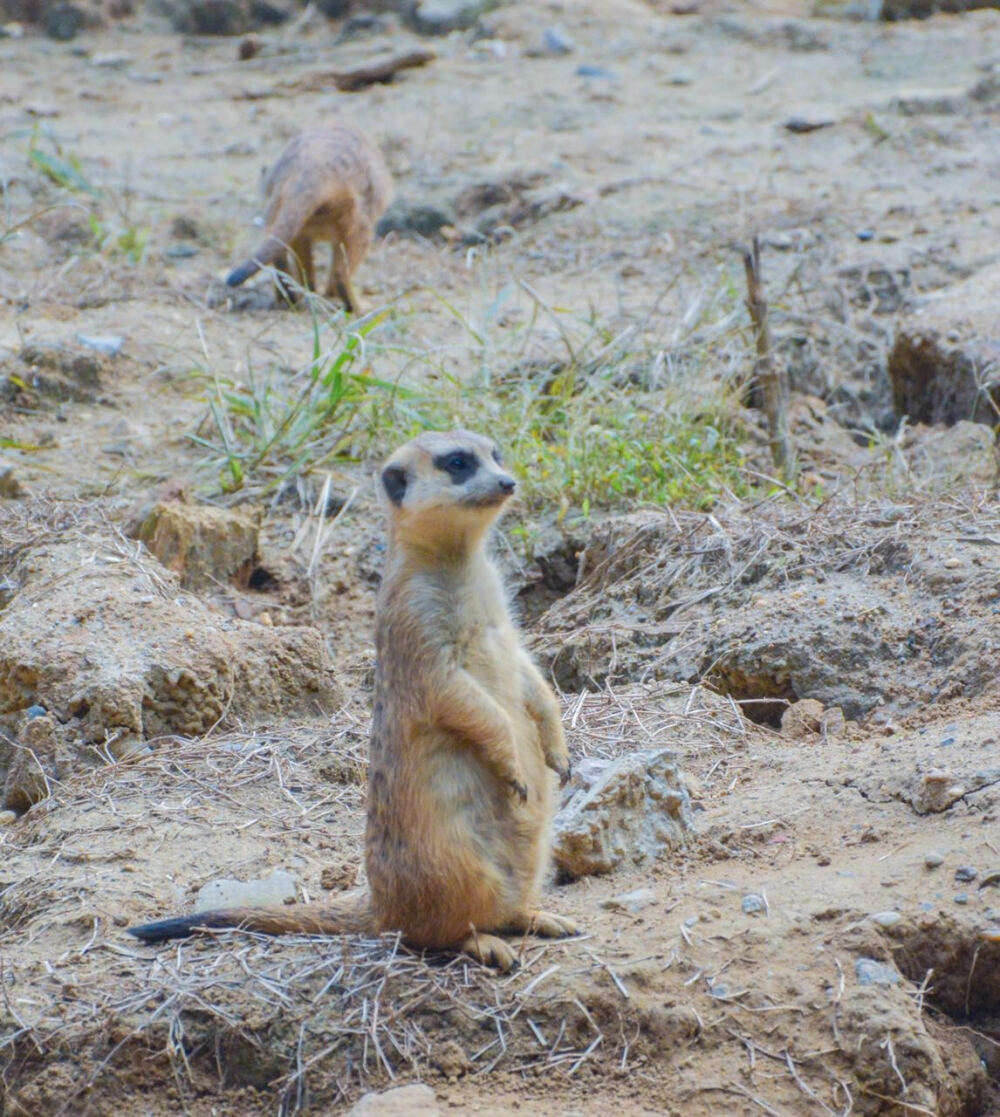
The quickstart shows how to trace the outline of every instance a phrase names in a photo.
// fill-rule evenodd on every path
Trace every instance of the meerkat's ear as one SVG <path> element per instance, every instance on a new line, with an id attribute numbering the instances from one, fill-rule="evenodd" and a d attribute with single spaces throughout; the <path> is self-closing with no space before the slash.
<path id="1" fill-rule="evenodd" d="M 407 488 L 407 472 L 402 466 L 388 466 L 381 472 L 381 479 L 384 490 L 390 501 L 397 506 L 401 505 Z"/>

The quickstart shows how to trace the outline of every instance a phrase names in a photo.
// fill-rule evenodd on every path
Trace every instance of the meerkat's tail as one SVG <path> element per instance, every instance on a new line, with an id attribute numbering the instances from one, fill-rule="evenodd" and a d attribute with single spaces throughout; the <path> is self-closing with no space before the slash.
<path id="1" fill-rule="evenodd" d="M 146 942 L 157 942 L 186 937 L 203 930 L 231 928 L 276 935 L 289 934 L 353 934 L 373 933 L 376 927 L 367 889 L 355 889 L 330 902 L 293 905 L 285 907 L 247 907 L 222 909 L 167 919 L 131 928 L 128 933 Z"/>
<path id="2" fill-rule="evenodd" d="M 298 236 L 304 225 L 317 207 L 318 203 L 313 193 L 307 190 L 300 190 L 282 199 L 281 207 L 268 224 L 267 234 L 250 258 L 230 272 L 226 279 L 226 284 L 231 287 L 239 286 L 264 267 L 276 263 L 289 251 L 292 240 Z"/>

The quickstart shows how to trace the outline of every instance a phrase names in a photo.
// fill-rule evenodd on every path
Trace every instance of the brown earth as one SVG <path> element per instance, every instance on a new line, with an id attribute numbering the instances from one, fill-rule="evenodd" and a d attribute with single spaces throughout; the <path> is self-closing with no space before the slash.
<path id="1" fill-rule="evenodd" d="M 433 40 L 436 60 L 390 84 L 337 93 L 329 74 L 424 43 L 388 12 L 353 30 L 315 14 L 260 35 L 260 51 L 240 62 L 234 39 L 182 37 L 148 11 L 60 44 L 39 36 L 0 39 L 0 784 L 0 1115 L 338 1114 L 366 1090 L 419 1079 L 434 1087 L 442 1112 L 570 1114 L 1000 1114 L 1000 724 L 996 665 L 1000 632 L 1000 510 L 989 394 L 1000 242 L 999 13 L 982 11 L 886 25 L 813 17 L 803 5 L 565 0 L 501 5 L 468 30 Z M 737 242 L 760 230 L 777 347 L 793 379 L 792 432 L 802 478 L 796 494 L 770 484 L 706 511 L 646 508 L 523 522 L 500 551 L 539 659 L 561 687 L 574 763 L 666 746 L 676 751 L 696 812 L 688 848 L 646 864 L 550 887 L 550 904 L 586 928 L 582 940 L 524 944 L 520 972 L 502 978 L 460 960 L 415 958 L 394 940 L 266 940 L 233 934 L 157 949 L 137 946 L 125 927 L 188 906 L 206 881 L 291 872 L 304 899 L 354 884 L 360 859 L 373 600 L 384 542 L 365 462 L 334 461 L 251 500 L 223 491 L 212 406 L 229 380 L 299 376 L 313 358 L 313 317 L 277 307 L 266 281 L 229 298 L 220 279 L 252 240 L 259 172 L 295 129 L 326 114 L 344 114 L 382 143 L 401 204 L 357 276 L 367 305 L 393 307 L 368 358 L 381 380 L 422 373 L 444 394 L 448 377 L 558 368 L 567 351 L 625 335 L 635 360 L 622 376 L 699 402 L 748 364 Z M 927 334 L 964 378 L 959 412 L 921 411 L 892 388 L 889 355 L 902 352 L 909 391 L 923 390 L 927 370 L 899 340 Z M 768 473 L 759 417 L 740 411 L 749 479 Z M 558 24 L 573 44 L 569 54 L 545 53 L 542 32 Z M 319 342 L 332 349 L 346 324 L 321 312 Z M 115 353 L 80 338 L 121 340 Z M 829 125 L 792 132 L 790 119 Z"/>

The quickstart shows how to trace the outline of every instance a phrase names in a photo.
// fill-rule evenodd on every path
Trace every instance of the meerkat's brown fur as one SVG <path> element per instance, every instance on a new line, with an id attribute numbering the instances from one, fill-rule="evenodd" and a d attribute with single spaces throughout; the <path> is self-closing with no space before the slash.
<path id="1" fill-rule="evenodd" d="M 299 289 L 316 289 L 312 246 L 319 240 L 331 243 L 332 261 L 324 294 L 341 299 L 349 310 L 357 311 L 360 305 L 350 279 L 371 245 L 375 223 L 388 206 L 392 196 L 391 178 L 380 151 L 363 133 L 340 121 L 302 130 L 288 143 L 264 179 L 264 192 L 267 204 L 265 237 L 250 258 L 227 276 L 227 285 L 238 286 L 266 265 L 275 265 L 281 272 L 290 269 Z M 299 291 L 284 287 L 286 293 L 293 302 Z"/>
<path id="2" fill-rule="evenodd" d="M 140 938 L 154 940 L 189 934 L 198 928 L 239 926 L 271 933 L 400 932 L 413 946 L 460 950 L 505 970 L 515 963 L 514 952 L 498 933 L 529 933 L 557 937 L 576 932 L 571 921 L 539 910 L 538 902 L 549 853 L 555 771 L 565 782 L 570 768 L 557 701 L 525 650 L 511 618 L 497 569 L 485 550 L 488 531 L 515 487 L 490 440 L 466 431 L 422 434 L 396 452 L 381 470 L 380 483 L 389 513 L 390 538 L 376 621 L 377 662 L 368 779 L 366 866 L 370 891 L 357 890 L 331 903 L 204 913 L 133 929 Z"/>

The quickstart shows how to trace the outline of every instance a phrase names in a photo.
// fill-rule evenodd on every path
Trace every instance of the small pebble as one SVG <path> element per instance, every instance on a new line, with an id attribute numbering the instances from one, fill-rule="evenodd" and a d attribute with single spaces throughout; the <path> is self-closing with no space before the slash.
<path id="1" fill-rule="evenodd" d="M 643 887 L 605 900 L 601 906 L 606 909 L 611 910 L 625 911 L 635 914 L 652 902 L 656 898 L 653 890 L 647 887 Z"/>
<path id="2" fill-rule="evenodd" d="M 943 864 L 944 860 L 944 856 L 940 853 L 935 851 L 931 851 L 926 854 L 924 859 L 924 863 L 927 868 L 936 868 Z"/>
<path id="3" fill-rule="evenodd" d="M 198 254 L 198 250 L 196 246 L 184 243 L 180 243 L 169 246 L 164 253 L 168 258 L 175 259 L 179 259 L 192 257 Z"/>
<path id="4" fill-rule="evenodd" d="M 723 984 L 716 984 L 714 985 L 710 985 L 708 991 L 710 996 L 717 998 L 725 998 L 728 994 L 728 987 Z"/>
<path id="5" fill-rule="evenodd" d="M 0 811 L 0 826 L 4 826 L 12 824 L 17 818 L 17 814 L 11 810 Z"/>
<path id="6" fill-rule="evenodd" d="M 132 55 L 122 52 L 107 52 L 93 55 L 91 59 L 91 64 L 96 67 L 110 69 L 122 69 L 133 61 Z"/>
<path id="7" fill-rule="evenodd" d="M 570 53 L 574 48 L 574 42 L 561 27 L 556 26 L 545 29 L 542 36 L 543 49 L 549 54 L 562 55 Z"/>
<path id="8" fill-rule="evenodd" d="M 878 961 L 874 959 L 861 957 L 855 962 L 855 971 L 858 982 L 862 985 L 891 985 L 898 984 L 901 979 L 900 974 L 893 966 Z"/>
<path id="9" fill-rule="evenodd" d="M 884 912 L 875 913 L 870 916 L 870 920 L 880 926 L 887 928 L 893 926 L 901 921 L 902 917 L 898 912 L 890 911 L 882 911 Z"/>
<path id="10" fill-rule="evenodd" d="M 928 901 L 921 901 L 918 906 L 921 911 L 925 911 L 929 912 L 934 910 L 935 906 L 932 902 Z"/>
<path id="11" fill-rule="evenodd" d="M 943 564 L 946 569 L 954 569 L 960 567 L 962 564 L 962 560 L 957 557 L 952 557 L 945 560 Z"/>
<path id="12" fill-rule="evenodd" d="M 754 914 L 767 911 L 767 904 L 763 897 L 757 894 L 747 894 L 742 899 L 742 909 L 745 914 Z"/>
<path id="13" fill-rule="evenodd" d="M 953 736 L 949 736 L 942 739 L 940 743 L 942 747 L 947 747 L 955 744 L 957 739 Z"/>
<path id="14" fill-rule="evenodd" d="M 873 240 L 875 236 L 874 230 L 870 229 L 864 229 L 856 231 L 857 240 L 865 242 Z"/>
<path id="15" fill-rule="evenodd" d="M 599 66 L 588 64 L 581 64 L 575 71 L 576 75 L 581 77 L 592 78 L 607 80 L 616 80 L 616 75 L 604 68 Z"/>
<path id="16" fill-rule="evenodd" d="M 45 716 L 47 712 L 46 708 L 36 704 L 26 708 L 25 715 L 28 720 L 33 720 L 39 717 Z"/>
<path id="17" fill-rule="evenodd" d="M 113 356 L 119 353 L 124 343 L 124 339 L 117 335 L 93 336 L 78 334 L 77 337 L 81 344 L 104 355 Z"/>
<path id="18" fill-rule="evenodd" d="M 954 901 L 956 904 L 963 905 L 968 904 L 969 900 L 969 895 L 966 893 L 959 893 L 954 896 Z"/>
<path id="19" fill-rule="evenodd" d="M 978 875 L 978 871 L 973 866 L 961 866 L 955 870 L 955 879 L 960 882 L 970 882 L 976 879 Z"/>

